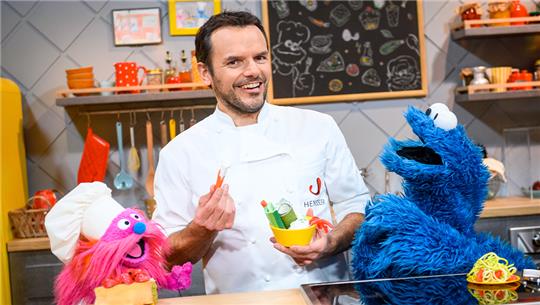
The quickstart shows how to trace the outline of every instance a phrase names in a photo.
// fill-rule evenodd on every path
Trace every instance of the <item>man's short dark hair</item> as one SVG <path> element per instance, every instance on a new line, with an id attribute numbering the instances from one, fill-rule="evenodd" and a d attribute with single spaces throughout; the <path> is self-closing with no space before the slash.
<path id="1" fill-rule="evenodd" d="M 212 71 L 210 56 L 212 47 L 211 42 L 211 34 L 218 29 L 227 26 L 245 27 L 251 25 L 256 26 L 263 34 L 266 41 L 266 34 L 263 26 L 257 17 L 248 12 L 240 11 L 226 11 L 213 16 L 198 30 L 195 40 L 196 54 L 197 61 L 205 64 L 211 73 Z"/>

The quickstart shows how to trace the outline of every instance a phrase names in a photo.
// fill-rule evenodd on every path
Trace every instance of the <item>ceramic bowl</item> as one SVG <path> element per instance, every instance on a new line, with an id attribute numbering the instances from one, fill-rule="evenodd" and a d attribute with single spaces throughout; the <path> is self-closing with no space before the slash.
<path id="1" fill-rule="evenodd" d="M 540 190 L 531 190 L 527 188 L 521 188 L 522 192 L 526 197 L 530 198 L 531 196 L 531 191 L 532 193 L 532 197 L 536 199 L 539 199 L 540 197 Z"/>
<path id="2" fill-rule="evenodd" d="M 67 74 L 67 78 L 68 80 L 79 79 L 94 79 L 94 74 L 91 72 L 85 72 L 81 73 Z"/>
<path id="3" fill-rule="evenodd" d="M 283 229 L 272 226 L 270 226 L 276 240 L 280 244 L 284 246 L 289 247 L 293 245 L 298 245 L 303 246 L 308 245 L 311 241 L 314 235 L 316 230 L 316 226 L 314 225 L 304 229 Z"/>
<path id="4" fill-rule="evenodd" d="M 71 89 L 75 89 L 94 88 L 95 86 L 94 79 L 68 79 L 67 84 L 68 82 L 68 87 Z"/>
<path id="5" fill-rule="evenodd" d="M 93 66 L 87 66 L 85 67 L 76 68 L 70 69 L 66 69 L 65 71 L 67 75 L 85 73 L 93 73 Z"/>

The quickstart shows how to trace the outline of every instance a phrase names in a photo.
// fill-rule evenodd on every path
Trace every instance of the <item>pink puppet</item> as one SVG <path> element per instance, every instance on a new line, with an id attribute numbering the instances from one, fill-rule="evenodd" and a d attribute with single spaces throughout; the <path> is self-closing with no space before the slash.
<path id="1" fill-rule="evenodd" d="M 120 283 L 129 284 L 133 282 L 143 282 L 153 278 L 160 288 L 175 290 L 186 289 L 190 286 L 192 265 L 188 262 L 181 266 L 173 266 L 170 273 L 165 268 L 165 257 L 169 250 L 166 236 L 155 223 L 146 219 L 141 211 L 134 209 L 125 209 L 111 197 L 111 190 L 101 182 L 81 183 L 53 207 L 46 217 L 45 223 L 51 243 L 51 251 L 66 264 L 55 282 L 55 297 L 58 305 L 86 304 L 92 304 L 95 299 L 94 288 L 101 286 L 110 287 Z"/>

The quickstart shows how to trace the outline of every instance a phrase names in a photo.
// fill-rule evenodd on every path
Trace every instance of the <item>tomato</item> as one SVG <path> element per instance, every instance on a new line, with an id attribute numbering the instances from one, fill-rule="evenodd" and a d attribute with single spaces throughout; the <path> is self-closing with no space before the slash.
<path id="1" fill-rule="evenodd" d="M 502 270 L 496 270 L 495 273 L 496 278 L 500 279 L 501 278 L 503 274 Z"/>
<path id="2" fill-rule="evenodd" d="M 50 209 L 55 204 L 57 199 L 54 190 L 50 189 L 45 189 L 47 190 L 43 190 L 37 191 L 34 195 L 32 205 L 33 210 L 34 209 Z"/>
<path id="3" fill-rule="evenodd" d="M 476 275 L 476 282 L 483 282 L 483 271 L 485 271 L 481 268 Z"/>

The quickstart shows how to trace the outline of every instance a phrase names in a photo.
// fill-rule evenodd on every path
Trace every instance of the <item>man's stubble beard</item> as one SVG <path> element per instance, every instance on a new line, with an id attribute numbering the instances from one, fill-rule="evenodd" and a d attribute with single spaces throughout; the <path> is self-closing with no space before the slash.
<path id="1" fill-rule="evenodd" d="M 268 87 L 266 82 L 264 82 L 264 90 L 261 102 L 256 104 L 251 105 L 243 103 L 241 99 L 237 96 L 233 90 L 227 93 L 222 92 L 220 88 L 221 83 L 219 80 L 215 80 L 214 91 L 217 98 L 218 96 L 225 105 L 225 107 L 238 114 L 251 114 L 256 113 L 261 110 L 266 100 Z"/>

